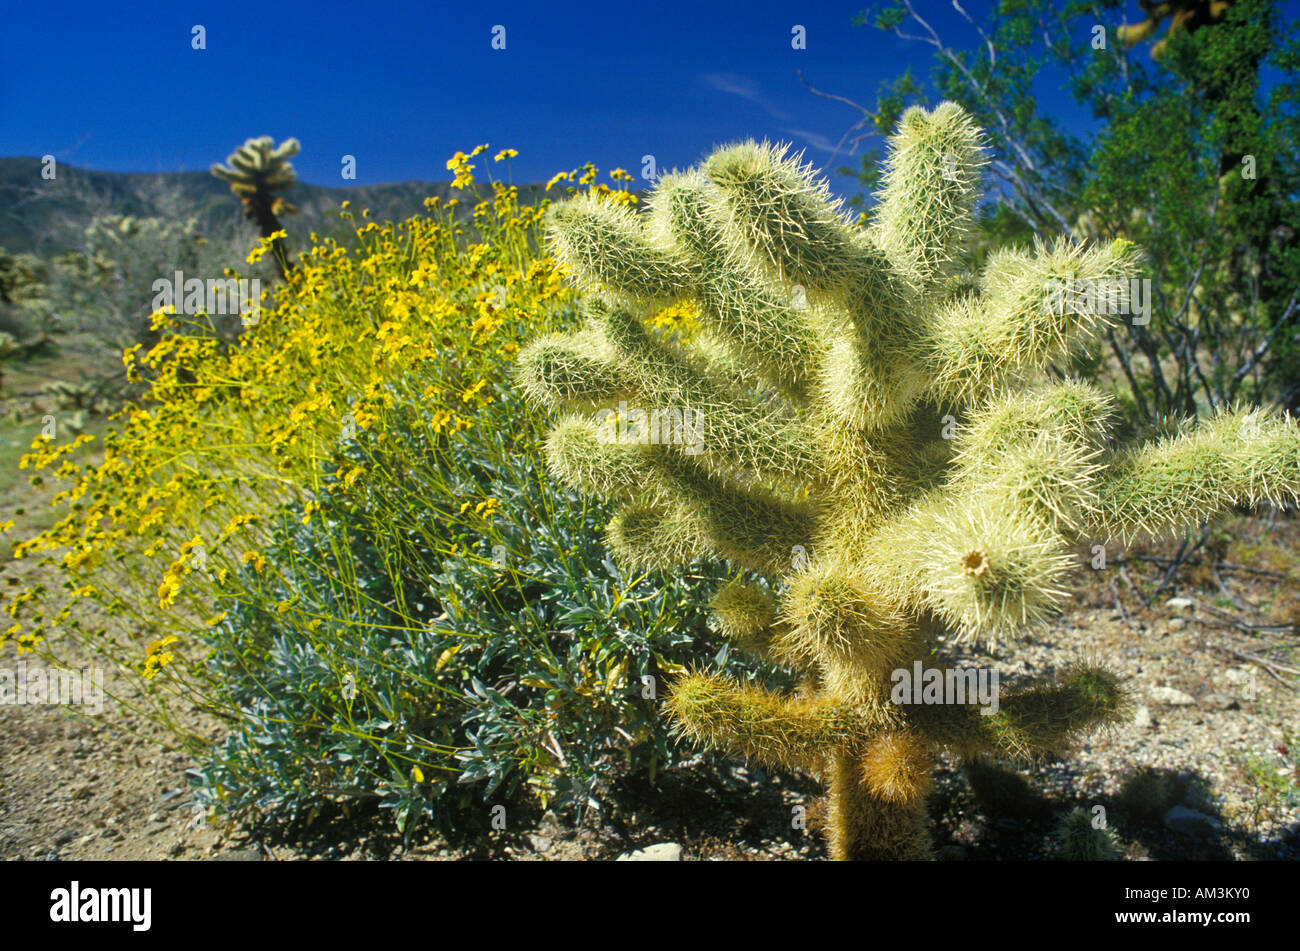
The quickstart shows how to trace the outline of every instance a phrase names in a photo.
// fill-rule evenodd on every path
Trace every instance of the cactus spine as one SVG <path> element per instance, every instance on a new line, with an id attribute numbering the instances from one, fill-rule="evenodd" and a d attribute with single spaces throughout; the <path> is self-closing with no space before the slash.
<path id="1" fill-rule="evenodd" d="M 895 703 L 896 672 L 936 666 L 931 649 L 946 636 L 996 641 L 1044 618 L 1061 602 L 1072 540 L 1172 531 L 1234 502 L 1285 501 L 1300 491 L 1300 432 L 1290 421 L 1260 412 L 1230 412 L 1163 441 L 1124 449 L 1109 445 L 1107 397 L 1085 382 L 1043 382 L 1045 365 L 1096 338 L 1114 317 L 1095 308 L 1048 306 L 1050 281 L 1124 281 L 1139 275 L 1139 255 L 1125 240 L 1090 248 L 1063 244 L 996 253 L 978 276 L 959 272 L 983 162 L 982 135 L 959 106 L 946 102 L 932 111 L 909 109 L 896 132 L 875 217 L 864 229 L 848 221 L 822 181 L 782 149 L 749 142 L 717 151 L 700 168 L 660 179 L 644 216 L 589 195 L 549 210 L 553 251 L 588 294 L 587 323 L 576 333 L 537 340 L 520 356 L 521 383 L 532 400 L 563 415 L 548 439 L 548 465 L 561 481 L 621 503 L 608 535 L 618 553 L 645 569 L 679 565 L 700 557 L 727 559 L 743 576 L 722 588 L 712 606 L 721 630 L 741 644 L 803 671 L 803 688 L 787 697 L 701 671 L 674 683 L 666 708 L 683 735 L 772 765 L 818 769 L 830 786 L 828 839 L 835 859 L 922 858 L 931 855 L 925 805 L 935 751 L 1030 758 L 1056 753 L 1122 713 L 1120 678 L 1092 663 L 1004 690 L 992 716 L 972 702 Z M 685 345 L 646 327 L 651 307 L 693 300 L 703 331 Z M 663 420 L 684 408 L 697 413 L 700 440 L 664 439 Z"/>
<path id="2" fill-rule="evenodd" d="M 283 230 L 278 215 L 295 213 L 298 209 L 276 193 L 288 190 L 296 181 L 296 174 L 289 159 L 300 151 L 299 141 L 292 137 L 275 147 L 270 136 L 249 139 L 227 158 L 227 167 L 215 162 L 210 170 L 213 175 L 229 183 L 232 192 L 242 200 L 245 218 L 257 224 L 263 238 L 268 238 Z M 277 236 L 271 243 L 271 253 L 282 276 L 286 278 L 291 267 L 284 239 Z"/>

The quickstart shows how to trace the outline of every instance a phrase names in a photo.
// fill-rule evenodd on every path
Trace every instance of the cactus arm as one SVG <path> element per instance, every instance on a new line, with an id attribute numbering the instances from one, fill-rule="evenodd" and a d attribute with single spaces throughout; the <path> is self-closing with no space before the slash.
<path id="1" fill-rule="evenodd" d="M 764 269 L 774 281 L 788 285 L 800 285 L 806 289 L 827 290 L 843 285 L 852 275 L 855 230 L 846 224 L 840 202 L 832 197 L 825 183 L 814 179 L 810 168 L 802 166 L 798 156 L 789 156 L 787 148 L 764 144 L 746 143 L 718 150 L 705 161 L 705 173 L 726 197 L 722 228 L 735 256 L 746 264 Z"/>
<path id="2" fill-rule="evenodd" d="M 670 303 L 682 296 L 688 275 L 683 265 L 648 239 L 634 212 L 625 206 L 601 200 L 593 194 L 553 206 L 547 210 L 551 253 L 562 266 L 567 267 L 576 283 L 584 290 L 604 292 L 620 298 L 626 303 L 647 300 L 660 304 Z"/>
<path id="3" fill-rule="evenodd" d="M 699 673 L 685 674 L 674 684 L 666 706 L 681 735 L 702 746 L 723 749 L 777 768 L 813 767 L 847 743 L 866 734 L 871 725 L 847 707 L 819 697 L 788 696 L 737 683 L 723 675 Z"/>
<path id="4" fill-rule="evenodd" d="M 984 267 L 979 294 L 961 294 L 942 301 L 932 316 L 921 356 L 927 367 L 931 396 L 947 403 L 978 403 L 1007 382 L 1023 379 L 1096 340 L 1124 308 L 1131 306 L 1130 282 L 1140 274 L 1141 258 L 1132 244 L 1121 239 L 1095 248 L 1066 244 L 1040 245 L 1033 251 L 1014 249 L 995 252 Z M 1074 290 L 1093 288 L 1092 297 Z"/>
<path id="5" fill-rule="evenodd" d="M 709 606 L 714 625 L 726 638 L 742 649 L 757 656 L 770 657 L 776 640 L 784 633 L 785 625 L 779 618 L 776 600 L 769 591 L 757 583 L 743 579 L 735 579 L 718 590 Z"/>
<path id="6" fill-rule="evenodd" d="M 936 285 L 954 271 L 969 233 L 982 165 L 982 133 L 961 108 L 946 102 L 930 113 L 918 107 L 909 108 L 900 119 L 899 129 L 889 140 L 890 149 L 885 165 L 883 183 L 872 228 L 876 244 L 913 281 L 924 288 Z"/>
<path id="7" fill-rule="evenodd" d="M 650 501 L 639 501 L 623 506 L 611 521 L 607 529 L 610 544 L 617 554 L 641 570 L 662 570 L 682 567 L 701 557 L 713 554 L 703 528 L 690 510 L 679 502 L 657 499 Z"/>
<path id="8" fill-rule="evenodd" d="M 588 327 L 582 331 L 567 336 L 557 335 L 540 338 L 529 344 L 520 354 L 518 360 L 518 379 L 527 397 L 532 401 L 552 410 L 574 405 L 596 405 L 638 395 L 633 380 L 612 358 L 607 344 L 598 328 Z"/>
<path id="9" fill-rule="evenodd" d="M 759 373 L 785 391 L 799 393 L 812 372 L 816 343 L 812 328 L 792 287 L 767 278 L 757 263 L 737 254 L 722 223 L 726 215 L 725 198 L 697 172 L 664 176 L 650 202 L 647 228 L 687 262 L 702 322 L 743 356 Z"/>
<path id="10" fill-rule="evenodd" d="M 1096 665 L 1081 665 L 1058 678 L 1047 678 L 1001 692 L 998 711 L 986 716 L 975 703 L 907 706 L 907 721 L 917 732 L 965 757 L 986 753 L 1018 759 L 1035 760 L 1062 754 L 1083 737 L 1097 729 L 1120 721 L 1129 703 L 1123 685 L 1115 675 Z"/>
<path id="11" fill-rule="evenodd" d="M 1257 504 L 1265 500 L 1280 505 L 1295 504 L 1300 497 L 1300 427 L 1290 418 L 1257 411 L 1224 411 L 1194 428 L 1119 454 L 1104 473 L 1099 483 L 1100 512 L 1093 524 L 1098 536 L 1131 539 L 1138 536 L 1173 534 L 1235 504 Z"/>
<path id="12" fill-rule="evenodd" d="M 813 511 L 806 504 L 783 500 L 762 489 L 729 484 L 708 474 L 698 465 L 659 454 L 657 461 L 667 462 L 658 472 L 665 486 L 697 520 L 703 529 L 711 550 L 745 568 L 777 578 L 789 568 L 793 547 L 808 544 L 816 531 Z"/>

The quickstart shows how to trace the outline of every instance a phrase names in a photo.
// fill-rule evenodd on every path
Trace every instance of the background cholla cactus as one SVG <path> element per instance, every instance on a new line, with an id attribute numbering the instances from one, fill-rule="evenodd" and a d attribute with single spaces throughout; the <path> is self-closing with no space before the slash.
<path id="1" fill-rule="evenodd" d="M 1260 411 L 1230 412 L 1152 443 L 1119 449 L 1108 441 L 1109 399 L 1084 382 L 1044 382 L 1041 370 L 1102 333 L 1113 315 L 1049 305 L 1049 281 L 1128 281 L 1140 272 L 1131 242 L 998 251 L 975 277 L 958 270 L 983 163 L 980 133 L 960 107 L 946 102 L 931 112 L 910 108 L 894 135 L 876 215 L 865 230 L 847 222 L 825 185 L 781 149 L 747 143 L 717 151 L 698 169 L 667 176 L 655 187 L 646 217 L 593 197 L 578 197 L 549 211 L 555 252 L 590 295 L 587 323 L 574 334 L 535 341 L 521 357 L 521 381 L 533 400 L 566 413 L 548 437 L 548 463 L 562 481 L 623 503 L 608 532 L 617 552 L 648 570 L 707 557 L 728 559 L 741 573 L 712 604 L 719 628 L 738 643 L 804 671 L 802 689 L 786 696 L 699 671 L 674 683 L 667 709 L 684 735 L 771 765 L 819 769 L 830 784 L 828 835 L 836 859 L 923 858 L 930 854 L 925 802 L 935 751 L 1028 758 L 1060 752 L 1081 735 L 1120 716 L 1124 695 L 1118 677 L 1093 664 L 1002 690 L 997 713 L 985 716 L 974 701 L 933 705 L 892 703 L 893 672 L 937 665 L 932 649 L 949 637 L 995 641 L 1045 617 L 1065 596 L 1061 586 L 1077 540 L 1176 530 L 1234 502 L 1281 501 L 1300 489 L 1300 430 Z M 693 300 L 702 332 L 687 347 L 649 329 L 644 319 L 656 306 Z M 663 410 L 699 410 L 702 441 L 665 439 Z"/>
<path id="2" fill-rule="evenodd" d="M 1123 857 L 1123 851 L 1113 831 L 1103 824 L 1099 827 L 1094 824 L 1093 816 L 1081 809 L 1074 809 L 1060 820 L 1055 831 L 1055 838 L 1062 858 L 1071 861 L 1114 861 Z"/>
<path id="3" fill-rule="evenodd" d="M 1181 29 L 1191 33 L 1201 27 L 1221 22 L 1233 5 L 1234 0 L 1139 0 L 1138 6 L 1146 17 L 1141 21 L 1131 25 L 1123 25 L 1118 28 L 1118 38 L 1129 48 L 1152 37 L 1166 18 L 1170 21 L 1165 37 L 1156 42 L 1152 49 L 1152 55 L 1157 58 L 1161 55 L 1168 37 Z"/>
<path id="4" fill-rule="evenodd" d="M 288 159 L 300 151 L 300 143 L 294 138 L 287 139 L 277 147 L 269 136 L 249 139 L 226 159 L 229 167 L 216 163 L 211 166 L 211 173 L 229 183 L 233 193 L 240 197 L 244 208 L 244 216 L 256 224 L 265 239 L 282 230 L 278 215 L 295 213 L 297 208 L 275 193 L 288 190 L 296 181 L 296 173 Z M 283 238 L 278 237 L 271 243 L 271 252 L 283 277 L 291 268 Z"/>
<path id="5" fill-rule="evenodd" d="M 17 339 L 13 335 L 6 332 L 0 332 L 0 392 L 3 392 L 3 382 L 4 378 L 3 367 L 6 362 L 22 354 L 23 350 Z"/>

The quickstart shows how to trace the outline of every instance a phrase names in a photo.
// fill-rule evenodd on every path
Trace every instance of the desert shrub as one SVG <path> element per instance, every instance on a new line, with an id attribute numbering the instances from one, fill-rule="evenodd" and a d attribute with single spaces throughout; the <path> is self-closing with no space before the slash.
<path id="1" fill-rule="evenodd" d="M 629 574 L 606 556 L 601 532 L 611 513 L 541 479 L 538 425 L 507 391 L 481 412 L 473 430 L 441 447 L 429 439 L 429 417 L 418 407 L 408 407 L 408 422 L 386 440 L 418 444 L 399 456 L 428 462 L 411 470 L 385 469 L 401 486 L 374 477 L 346 502 L 333 494 L 305 525 L 300 510 L 283 514 L 263 555 L 284 568 L 258 600 L 236 605 L 206 634 L 225 707 L 245 711 L 239 725 L 195 774 L 202 796 L 230 810 L 286 819 L 315 816 L 333 803 L 375 800 L 394 811 L 399 828 L 411 828 L 411 819 L 510 798 L 526 787 L 548 804 L 580 811 L 599 802 L 612 781 L 634 770 L 655 771 L 680 757 L 657 711 L 658 686 L 687 663 L 721 647 L 708 632 L 701 600 L 717 575 Z M 398 541 L 381 528 L 389 494 L 418 501 L 438 540 L 407 538 L 402 573 L 383 570 Z M 287 603 L 324 623 L 307 635 L 272 606 Z M 492 500 L 488 517 L 462 505 L 483 496 Z M 728 668 L 741 677 L 758 673 L 732 654 Z M 358 459 L 380 459 L 383 450 L 357 448 Z"/>
<path id="2" fill-rule="evenodd" d="M 97 453 L 89 433 L 70 440 L 38 434 L 21 465 L 60 490 L 50 500 L 62 516 L 50 529 L 15 544 L 14 557 L 38 559 L 46 581 L 12 592 L 1 640 L 56 662 L 63 639 L 79 640 L 103 659 L 109 695 L 171 729 L 179 743 L 210 761 L 205 788 L 231 805 L 309 811 L 335 793 L 342 764 L 344 797 L 379 799 L 405 818 L 461 773 L 486 789 L 524 782 L 548 794 L 591 789 L 630 748 L 634 761 L 657 765 L 667 756 L 666 742 L 618 691 L 660 661 L 677 664 L 699 624 L 673 586 L 654 594 L 652 579 L 626 577 L 593 552 L 597 513 L 540 490 L 535 440 L 518 407 L 503 402 L 522 340 L 572 323 L 574 299 L 557 264 L 538 250 L 537 226 L 545 207 L 520 207 L 515 187 L 496 181 L 483 196 L 471 171 L 481 148 L 447 163 L 464 195 L 477 197 L 468 222 L 452 201 L 427 200 L 428 214 L 383 226 L 360 216 L 353 245 L 315 239 L 286 283 L 268 294 L 257 320 L 236 334 L 215 315 L 153 313 L 157 344 L 124 350 L 123 364 L 143 395 L 117 413 Z M 489 542 L 516 553 L 502 592 L 466 563 Z M 221 753 L 177 711 L 192 706 L 226 718 L 233 736 Z M 569 609 L 589 621 L 605 605 L 610 626 L 560 650 Z M 596 169 L 559 175 L 609 202 L 635 202 L 633 195 L 595 183 Z M 571 608 L 549 591 L 551 583 L 582 595 Z M 629 735 L 600 750 L 615 721 Z M 501 510 L 533 529 L 499 527 Z M 557 736 L 575 747 L 549 760 Z M 685 321 L 675 312 L 662 318 L 670 328 Z M 250 264 L 266 253 L 266 239 L 249 256 Z M 284 739 L 295 755 L 271 749 Z"/>
<path id="3" fill-rule="evenodd" d="M 50 502 L 65 515 L 50 530 L 15 545 L 15 558 L 41 557 L 64 591 L 51 599 L 34 590 L 17 592 L 8 609 L 22 629 L 5 635 L 27 648 L 38 644 L 55 614 L 87 597 L 121 619 L 117 629 L 182 628 L 212 614 L 211 605 L 243 563 L 265 564 L 258 551 L 270 539 L 266 519 L 287 503 L 301 503 L 308 516 L 324 491 L 350 490 L 368 477 L 364 467 L 352 464 L 333 480 L 350 437 L 383 426 L 394 406 L 416 404 L 429 408 L 435 433 L 451 438 L 472 428 L 474 415 L 504 378 L 521 334 L 565 321 L 571 299 L 552 263 L 536 256 L 531 231 L 540 209 L 518 208 L 512 190 L 503 185 L 478 207 L 471 235 L 434 199 L 429 213 L 398 225 L 364 222 L 351 249 L 328 240 L 313 245 L 293 277 L 232 344 L 221 336 L 222 317 L 155 313 L 151 321 L 162 337 L 150 350 L 133 345 L 122 354 L 126 370 L 144 389 L 142 396 L 116 414 L 99 453 L 89 452 L 90 436 L 68 442 L 38 433 L 20 466 L 63 488 Z M 135 644 L 120 671 L 145 673 Z M 64 615 L 70 629 L 79 630 L 79 617 Z M 248 256 L 253 262 L 264 253 L 265 241 Z"/>

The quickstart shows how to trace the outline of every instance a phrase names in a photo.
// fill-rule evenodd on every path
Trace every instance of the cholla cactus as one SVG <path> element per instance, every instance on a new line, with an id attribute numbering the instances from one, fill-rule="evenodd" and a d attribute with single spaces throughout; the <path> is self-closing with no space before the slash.
<path id="1" fill-rule="evenodd" d="M 1119 39 L 1127 47 L 1131 47 L 1152 37 L 1167 17 L 1170 22 L 1165 36 L 1155 43 L 1152 49 L 1152 56 L 1159 59 L 1170 36 L 1181 30 L 1192 32 L 1204 26 L 1216 24 L 1223 20 L 1236 0 L 1139 0 L 1138 6 L 1146 17 L 1136 24 L 1120 26 L 1117 31 Z"/>
<path id="2" fill-rule="evenodd" d="M 287 139 L 276 148 L 270 136 L 249 139 L 226 159 L 229 167 L 216 163 L 209 169 L 213 175 L 229 183 L 232 192 L 242 200 L 245 217 L 257 225 L 263 237 L 267 238 L 283 230 L 277 215 L 295 213 L 298 209 L 275 193 L 289 190 L 296 181 L 296 173 L 288 159 L 300 151 L 300 143 L 294 138 Z M 271 252 L 283 277 L 291 267 L 283 239 L 278 237 L 272 242 Z"/>
<path id="3" fill-rule="evenodd" d="M 14 336 L 6 332 L 0 332 L 0 391 L 3 390 L 3 364 L 17 357 L 22 354 L 23 350 L 22 346 Z"/>
<path id="4" fill-rule="evenodd" d="M 1001 690 L 1000 702 L 895 703 L 899 673 L 935 666 L 932 650 L 942 637 L 996 641 L 1048 616 L 1065 596 L 1062 585 L 1077 540 L 1176 530 L 1234 502 L 1281 501 L 1300 489 L 1300 433 L 1289 421 L 1258 412 L 1231 412 L 1153 443 L 1123 449 L 1108 444 L 1109 399 L 1085 382 L 1043 382 L 1045 366 L 1096 338 L 1114 317 L 1074 296 L 1070 307 L 1053 305 L 1053 281 L 1127 282 L 1139 273 L 1139 256 L 1130 242 L 999 251 L 977 277 L 960 274 L 959 257 L 970 224 L 982 163 L 981 135 L 958 105 L 908 109 L 892 142 L 877 214 L 866 229 L 849 222 L 812 172 L 776 147 L 747 143 L 717 151 L 700 168 L 663 177 L 644 217 L 594 196 L 576 198 L 549 211 L 554 251 L 589 294 L 588 321 L 577 333 L 536 340 L 521 357 L 521 380 L 531 399 L 565 414 L 548 438 L 548 465 L 562 482 L 621 501 L 608 535 L 618 553 L 645 569 L 677 566 L 701 557 L 726 559 L 742 574 L 719 591 L 712 607 L 720 629 L 739 644 L 799 669 L 806 675 L 800 691 L 786 696 L 699 671 L 674 683 L 667 710 L 685 736 L 773 765 L 819 769 L 831 786 L 827 828 L 834 858 L 926 858 L 931 851 L 924 804 L 936 750 L 1030 758 L 1054 753 L 1121 714 L 1123 694 L 1118 676 L 1084 662 L 1058 677 Z M 703 329 L 688 347 L 651 330 L 644 319 L 655 307 L 691 300 Z"/>
<path id="5" fill-rule="evenodd" d="M 1054 836 L 1062 858 L 1068 861 L 1114 861 L 1123 857 L 1123 851 L 1114 832 L 1103 823 L 1099 827 L 1088 812 L 1076 808 L 1061 819 L 1056 828 Z"/>

